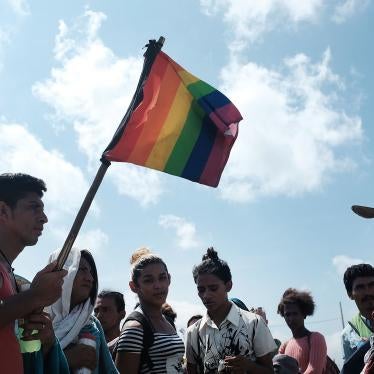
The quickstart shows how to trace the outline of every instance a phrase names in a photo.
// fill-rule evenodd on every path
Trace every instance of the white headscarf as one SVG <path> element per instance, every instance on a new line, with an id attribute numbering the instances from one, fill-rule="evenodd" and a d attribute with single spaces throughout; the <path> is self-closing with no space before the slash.
<path id="1" fill-rule="evenodd" d="M 81 250 L 73 247 L 64 265 L 64 267 L 68 272 L 64 279 L 62 290 L 62 295 L 63 296 L 45 310 L 50 314 L 55 334 L 59 341 L 62 349 L 66 348 L 70 343 L 76 343 L 78 340 L 78 335 L 81 329 L 88 323 L 94 308 L 90 297 L 83 303 L 79 304 L 70 311 L 70 304 L 73 285 L 76 274 L 78 270 L 81 257 Z M 49 264 L 55 260 L 56 260 L 60 251 L 56 250 L 49 258 Z"/>

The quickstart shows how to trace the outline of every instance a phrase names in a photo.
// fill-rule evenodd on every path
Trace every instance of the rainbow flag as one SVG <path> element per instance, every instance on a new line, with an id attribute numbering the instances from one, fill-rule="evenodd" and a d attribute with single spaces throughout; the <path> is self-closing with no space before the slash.
<path id="1" fill-rule="evenodd" d="M 230 102 L 228 98 L 211 86 L 188 72 L 174 61 L 162 51 L 158 51 L 153 61 L 148 74 L 138 85 L 138 92 L 133 99 L 134 108 L 128 111 L 117 132 L 114 139 L 104 152 L 103 157 L 109 161 L 127 162 L 164 172 L 210 186 L 216 187 L 219 181 L 238 133 L 238 124 L 242 117 L 237 108 Z"/>

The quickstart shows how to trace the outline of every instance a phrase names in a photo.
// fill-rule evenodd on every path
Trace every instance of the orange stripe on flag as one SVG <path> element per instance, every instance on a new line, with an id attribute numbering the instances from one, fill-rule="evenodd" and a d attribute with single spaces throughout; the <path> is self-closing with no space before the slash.
<path id="1" fill-rule="evenodd" d="M 175 96 L 180 83 L 180 79 L 172 67 L 168 63 L 163 79 L 162 79 L 159 93 L 155 107 L 150 110 L 147 121 L 143 124 L 140 135 L 129 157 L 128 161 L 140 165 L 144 165 L 150 154 L 154 145 L 155 144 L 167 117 Z"/>

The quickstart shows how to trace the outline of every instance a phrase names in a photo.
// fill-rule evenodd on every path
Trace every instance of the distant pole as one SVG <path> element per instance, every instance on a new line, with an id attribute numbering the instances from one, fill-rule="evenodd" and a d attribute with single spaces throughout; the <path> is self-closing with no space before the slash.
<path id="1" fill-rule="evenodd" d="M 345 325 L 343 313 L 342 306 L 341 302 L 339 302 L 340 311 L 342 326 L 343 330 L 345 326 Z"/>

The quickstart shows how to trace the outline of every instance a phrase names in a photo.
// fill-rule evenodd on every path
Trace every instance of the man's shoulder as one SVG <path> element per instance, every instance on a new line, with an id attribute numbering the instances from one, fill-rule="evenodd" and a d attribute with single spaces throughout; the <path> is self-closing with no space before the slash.
<path id="1" fill-rule="evenodd" d="M 253 312 L 242 310 L 240 310 L 240 313 L 241 317 L 246 325 L 253 325 L 257 326 L 260 321 L 263 321 L 262 317 Z"/>

